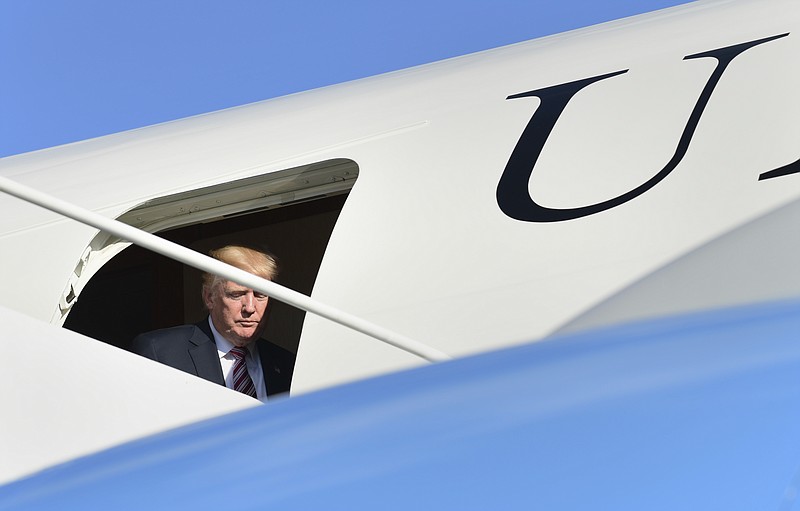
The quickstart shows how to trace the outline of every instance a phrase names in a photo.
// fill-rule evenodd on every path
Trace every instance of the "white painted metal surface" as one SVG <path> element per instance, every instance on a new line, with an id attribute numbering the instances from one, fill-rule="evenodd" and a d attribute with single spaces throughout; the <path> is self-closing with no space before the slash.
<path id="1" fill-rule="evenodd" d="M 0 341 L 0 357 L 3 361 L 0 382 L 3 391 L 0 395 L 0 484 L 16 479 L 62 462 L 157 432 L 253 406 L 261 406 L 258 401 L 210 382 L 104 344 L 78 334 L 43 323 L 0 306 L 0 323 L 4 326 Z"/>

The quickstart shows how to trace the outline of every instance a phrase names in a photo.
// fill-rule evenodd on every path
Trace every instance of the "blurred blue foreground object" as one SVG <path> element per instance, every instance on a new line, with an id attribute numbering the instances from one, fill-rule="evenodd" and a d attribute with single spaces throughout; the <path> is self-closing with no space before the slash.
<path id="1" fill-rule="evenodd" d="M 438 364 L 309 394 L 214 419 L 131 443 L 65 464 L 0 488 L 0 509 L 148 510 L 153 509 L 365 509 L 720 510 L 797 510 L 800 456 L 800 301 L 795 300 L 673 317 L 579 334 Z"/>

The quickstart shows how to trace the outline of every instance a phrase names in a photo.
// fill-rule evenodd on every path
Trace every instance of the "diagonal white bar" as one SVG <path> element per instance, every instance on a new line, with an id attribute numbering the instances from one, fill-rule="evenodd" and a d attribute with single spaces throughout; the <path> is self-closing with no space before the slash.
<path id="1" fill-rule="evenodd" d="M 431 347 L 353 315 L 319 302 L 307 296 L 273 282 L 261 278 L 217 260 L 118 221 L 101 215 L 0 176 L 0 190 L 21 199 L 86 224 L 203 271 L 209 272 L 251 288 L 290 305 L 325 318 L 430 361 L 438 361 L 449 360 L 449 356 Z"/>

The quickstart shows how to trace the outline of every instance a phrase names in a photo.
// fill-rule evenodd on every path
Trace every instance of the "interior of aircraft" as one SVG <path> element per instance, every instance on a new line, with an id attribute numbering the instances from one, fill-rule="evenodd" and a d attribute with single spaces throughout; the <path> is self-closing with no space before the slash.
<path id="1" fill-rule="evenodd" d="M 122 221 L 151 225 L 147 228 L 164 238 L 202 253 L 227 244 L 244 244 L 268 250 L 277 257 L 279 264 L 277 282 L 306 295 L 311 293 L 331 233 L 358 172 L 356 164 L 348 160 L 334 160 L 311 166 L 268 174 L 261 179 L 249 179 L 162 198 L 147 203 L 123 215 Z M 65 320 L 64 327 L 128 350 L 131 340 L 141 332 L 201 321 L 206 314 L 201 298 L 201 276 L 199 271 L 132 244 L 123 250 L 104 265 L 83 288 Z M 264 338 L 296 354 L 305 312 L 274 300 L 270 302 L 268 323 Z M 200 203 L 211 198 L 223 208 L 220 215 Z M 172 211 L 199 211 L 202 206 L 203 215 L 163 213 L 165 209 Z M 287 178 L 297 186 L 287 192 Z M 162 231 L 157 225 L 168 225 Z M 277 200 L 269 199 L 280 194 Z"/>

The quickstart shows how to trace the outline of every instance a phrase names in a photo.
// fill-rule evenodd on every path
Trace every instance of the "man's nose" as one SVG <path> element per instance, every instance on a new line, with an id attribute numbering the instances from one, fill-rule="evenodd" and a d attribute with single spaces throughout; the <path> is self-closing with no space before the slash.
<path id="1" fill-rule="evenodd" d="M 255 298 L 252 293 L 248 293 L 242 296 L 242 306 L 245 311 L 250 312 L 255 312 Z"/>

